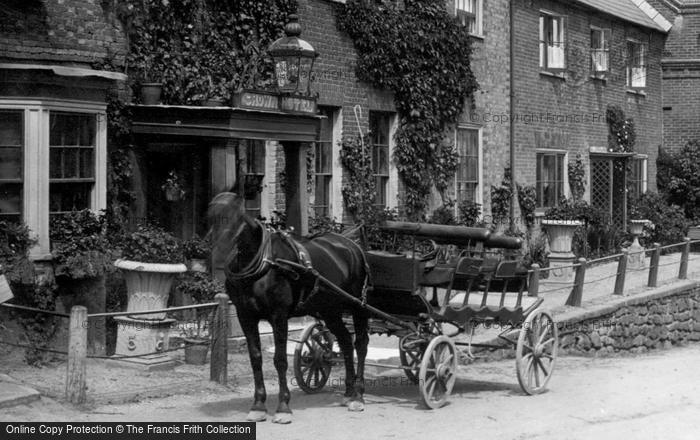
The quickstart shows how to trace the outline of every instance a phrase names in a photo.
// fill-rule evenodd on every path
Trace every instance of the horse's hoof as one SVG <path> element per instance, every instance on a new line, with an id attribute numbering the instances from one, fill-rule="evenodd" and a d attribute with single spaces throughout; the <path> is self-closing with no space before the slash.
<path id="1" fill-rule="evenodd" d="M 350 401 L 348 405 L 348 410 L 354 412 L 360 412 L 364 411 L 365 406 L 363 402 L 357 401 Z"/>
<path id="2" fill-rule="evenodd" d="M 292 414 L 290 413 L 276 413 L 272 421 L 273 423 L 280 424 L 290 424 L 292 421 Z"/>
<path id="3" fill-rule="evenodd" d="M 348 406 L 352 399 L 351 397 L 344 396 L 341 402 L 341 406 Z"/>
<path id="4" fill-rule="evenodd" d="M 265 411 L 255 410 L 251 410 L 248 414 L 246 420 L 252 422 L 260 422 L 265 421 L 267 417 L 267 413 Z"/>

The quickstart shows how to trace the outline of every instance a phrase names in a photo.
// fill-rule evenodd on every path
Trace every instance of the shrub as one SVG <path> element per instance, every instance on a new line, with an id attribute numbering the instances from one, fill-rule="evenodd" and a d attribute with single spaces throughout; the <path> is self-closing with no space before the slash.
<path id="1" fill-rule="evenodd" d="M 666 195 L 669 203 L 677 205 L 683 208 L 686 217 L 695 221 L 700 221 L 700 141 L 689 141 L 678 153 L 661 154 L 657 163 L 659 167 L 659 187 Z"/>
<path id="2" fill-rule="evenodd" d="M 428 223 L 446 225 L 453 225 L 457 224 L 454 212 L 454 202 L 447 202 L 438 208 L 434 210 L 429 219 L 428 218 Z"/>
<path id="3" fill-rule="evenodd" d="M 686 217 L 683 209 L 676 205 L 669 205 L 663 197 L 656 193 L 651 192 L 647 192 L 640 197 L 638 207 L 642 217 L 650 221 L 650 225 L 645 226 L 645 233 L 649 238 L 646 245 L 657 242 L 663 245 L 667 245 L 682 242 L 687 232 L 690 223 Z"/>
<path id="4" fill-rule="evenodd" d="M 312 235 L 329 232 L 339 233 L 343 232 L 344 228 L 343 224 L 336 221 L 336 219 L 328 216 L 313 216 L 309 218 L 309 234 Z"/>
<path id="5" fill-rule="evenodd" d="M 186 259 L 208 259 L 211 252 L 211 248 L 210 243 L 196 235 L 191 238 L 183 243 L 183 252 Z"/>
<path id="6" fill-rule="evenodd" d="M 33 266 L 28 258 L 30 248 L 35 244 L 35 240 L 30 237 L 28 226 L 12 222 L 0 221 L 0 274 L 4 274 L 11 284 L 30 284 L 34 282 L 33 271 Z"/>
<path id="7" fill-rule="evenodd" d="M 224 285 L 219 281 L 214 279 L 208 274 L 197 272 L 190 272 L 180 276 L 176 288 L 181 294 L 189 296 L 194 304 L 201 304 L 213 302 L 216 295 L 220 293 L 225 293 Z M 204 336 L 203 330 L 206 325 L 206 318 L 212 313 L 212 309 L 196 309 L 196 325 L 194 328 L 187 326 L 182 329 L 183 336 L 190 338 L 200 338 Z"/>
<path id="8" fill-rule="evenodd" d="M 465 226 L 472 227 L 477 227 L 481 223 L 479 219 L 481 212 L 481 205 L 473 201 L 463 201 L 458 204 L 458 208 L 459 214 L 458 223 Z"/>
<path id="9" fill-rule="evenodd" d="M 175 264 L 184 262 L 184 256 L 181 242 L 175 237 L 161 228 L 149 225 L 142 225 L 134 232 L 128 235 L 124 240 L 122 252 L 122 256 L 124 259 L 148 263 L 158 263 Z"/>
<path id="10" fill-rule="evenodd" d="M 530 228 L 533 226 L 535 219 L 535 212 L 537 205 L 537 199 L 536 188 L 531 185 L 524 185 L 526 186 L 517 185 L 519 206 L 520 206 L 521 214 L 527 227 Z"/>
<path id="11" fill-rule="evenodd" d="M 110 245 L 107 239 L 107 231 L 105 218 L 86 209 L 52 217 L 50 223 L 50 237 L 52 249 L 52 254 L 56 275 L 74 278 L 80 278 L 100 276 L 112 268 L 113 253 L 110 249 Z"/>

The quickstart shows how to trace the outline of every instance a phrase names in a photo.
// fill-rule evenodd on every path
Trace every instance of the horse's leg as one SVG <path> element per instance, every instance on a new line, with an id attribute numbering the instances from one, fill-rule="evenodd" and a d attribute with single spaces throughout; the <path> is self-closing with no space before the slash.
<path id="1" fill-rule="evenodd" d="M 369 340 L 368 329 L 368 317 L 365 311 L 361 310 L 353 312 L 353 321 L 355 332 L 355 340 L 354 344 L 358 359 L 357 364 L 357 372 L 354 385 L 355 393 L 355 398 L 349 403 L 348 408 L 351 411 L 364 411 L 364 401 L 363 397 L 365 389 L 364 378 L 364 374 L 365 362 Z"/>
<path id="2" fill-rule="evenodd" d="M 263 378 L 262 365 L 262 355 L 260 338 L 258 326 L 259 322 L 257 319 L 249 319 L 247 313 L 243 313 L 239 310 L 238 318 L 246 338 L 249 354 L 251 366 L 253 371 L 255 388 L 254 395 L 254 403 L 247 416 L 247 420 L 257 422 L 266 420 L 267 415 L 265 406 L 266 396 L 266 392 Z"/>
<path id="3" fill-rule="evenodd" d="M 346 373 L 345 381 L 346 391 L 343 398 L 343 406 L 348 405 L 354 398 L 356 394 L 354 387 L 355 376 L 352 337 L 342 320 L 342 315 L 334 313 L 322 317 L 327 327 L 336 338 L 344 358 Z"/>
<path id="4" fill-rule="evenodd" d="M 287 316 L 273 318 L 272 323 L 275 347 L 274 360 L 274 364 L 278 374 L 279 390 L 279 401 L 276 413 L 273 419 L 273 423 L 287 424 L 292 422 L 292 412 L 289 407 L 290 393 L 287 382 L 287 374 L 288 363 L 286 351 L 288 335 L 288 320 Z"/>

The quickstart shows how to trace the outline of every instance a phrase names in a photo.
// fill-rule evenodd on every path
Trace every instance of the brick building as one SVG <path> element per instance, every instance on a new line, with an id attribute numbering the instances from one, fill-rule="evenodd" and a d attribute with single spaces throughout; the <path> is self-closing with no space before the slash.
<path id="1" fill-rule="evenodd" d="M 655 7 L 667 20 L 673 24 L 664 47 L 661 63 L 663 75 L 663 104 L 664 148 L 678 150 L 689 141 L 700 139 L 700 86 L 700 2 L 696 0 L 650 0 L 649 3 Z"/>
<path id="2" fill-rule="evenodd" d="M 632 192 L 655 188 L 655 160 L 658 147 L 663 143 L 661 112 L 662 95 L 660 62 L 665 38 L 670 24 L 643 2 L 627 0 L 581 0 L 573 2 L 545 0 L 515 0 L 514 5 L 514 111 L 512 116 L 515 123 L 515 178 L 516 182 L 536 185 L 539 213 L 556 204 L 560 197 L 569 195 L 567 164 L 580 154 L 586 169 L 588 183 L 585 197 L 593 205 L 606 210 L 620 225 L 625 225 L 625 167 L 614 167 L 615 163 L 632 161 Z M 605 116 L 608 105 L 618 105 L 635 123 L 637 136 L 633 155 L 608 152 L 608 127 Z"/>
<path id="3" fill-rule="evenodd" d="M 106 205 L 107 156 L 106 151 L 106 92 L 115 82 L 127 79 L 123 74 L 92 68 L 94 63 L 102 64 L 108 59 L 117 66 L 124 61 L 125 43 L 121 28 L 106 2 L 95 0 L 49 1 L 31 0 L 6 0 L 0 10 L 0 220 L 24 221 L 38 237 L 38 243 L 32 251 L 33 258 L 42 259 L 49 255 L 49 241 L 48 232 L 50 215 L 75 209 L 103 209 Z"/>

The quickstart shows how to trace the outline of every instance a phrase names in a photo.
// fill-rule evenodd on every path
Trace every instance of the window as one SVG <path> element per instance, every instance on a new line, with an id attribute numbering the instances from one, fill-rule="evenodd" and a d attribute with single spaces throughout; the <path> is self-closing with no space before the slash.
<path id="1" fill-rule="evenodd" d="M 561 198 L 565 196 L 564 189 L 564 171 L 565 153 L 555 152 L 537 153 L 536 160 L 536 176 L 537 208 L 544 208 L 557 206 Z"/>
<path id="2" fill-rule="evenodd" d="M 375 179 L 376 193 L 375 205 L 379 207 L 387 207 L 388 197 L 389 171 L 389 156 L 390 124 L 391 114 L 387 113 L 370 111 L 370 131 L 372 146 L 371 158 L 373 174 Z"/>
<path id="3" fill-rule="evenodd" d="M 540 67 L 545 69 L 556 70 L 560 70 L 565 68 L 565 18 L 562 16 L 558 16 L 542 13 L 540 17 Z"/>
<path id="4" fill-rule="evenodd" d="M 7 220 L 19 223 L 22 217 L 23 181 L 23 111 L 0 111 L 0 220 Z"/>
<path id="5" fill-rule="evenodd" d="M 330 216 L 330 211 L 332 168 L 333 128 L 334 118 L 334 114 L 333 109 L 327 108 L 320 108 L 320 113 L 327 117 L 321 121 L 320 136 L 320 140 L 314 144 L 314 198 L 311 206 L 316 216 Z"/>
<path id="6" fill-rule="evenodd" d="M 96 118 L 94 114 L 84 114 L 51 112 L 50 117 L 49 144 L 49 210 L 51 214 L 62 213 L 91 208 L 92 193 L 95 183 Z"/>
<path id="7" fill-rule="evenodd" d="M 647 188 L 647 158 L 643 156 L 633 157 L 631 164 L 631 168 L 628 181 L 629 197 L 632 199 L 636 199 L 646 192 Z"/>
<path id="8" fill-rule="evenodd" d="M 455 3 L 456 15 L 459 21 L 467 28 L 469 33 L 475 35 L 482 35 L 483 0 L 456 0 Z"/>
<path id="9" fill-rule="evenodd" d="M 262 183 L 265 173 L 265 140 L 244 140 L 245 150 L 244 201 L 245 199 L 245 209 L 248 214 L 255 218 L 259 218 L 261 214 L 262 196 Z"/>
<path id="10" fill-rule="evenodd" d="M 609 71 L 609 59 L 610 49 L 609 45 L 610 41 L 610 29 L 591 28 L 591 40 L 590 44 L 591 62 L 591 70 L 592 74 L 598 76 Z"/>
<path id="11" fill-rule="evenodd" d="M 635 40 L 627 40 L 627 86 L 633 88 L 644 88 L 646 84 L 646 64 L 647 48 L 645 44 Z"/>
<path id="12" fill-rule="evenodd" d="M 456 197 L 457 205 L 464 201 L 474 202 L 478 202 L 479 178 L 479 130 L 475 129 L 460 129 L 456 130 L 456 136 L 455 143 L 458 155 L 458 164 L 456 174 Z"/>

